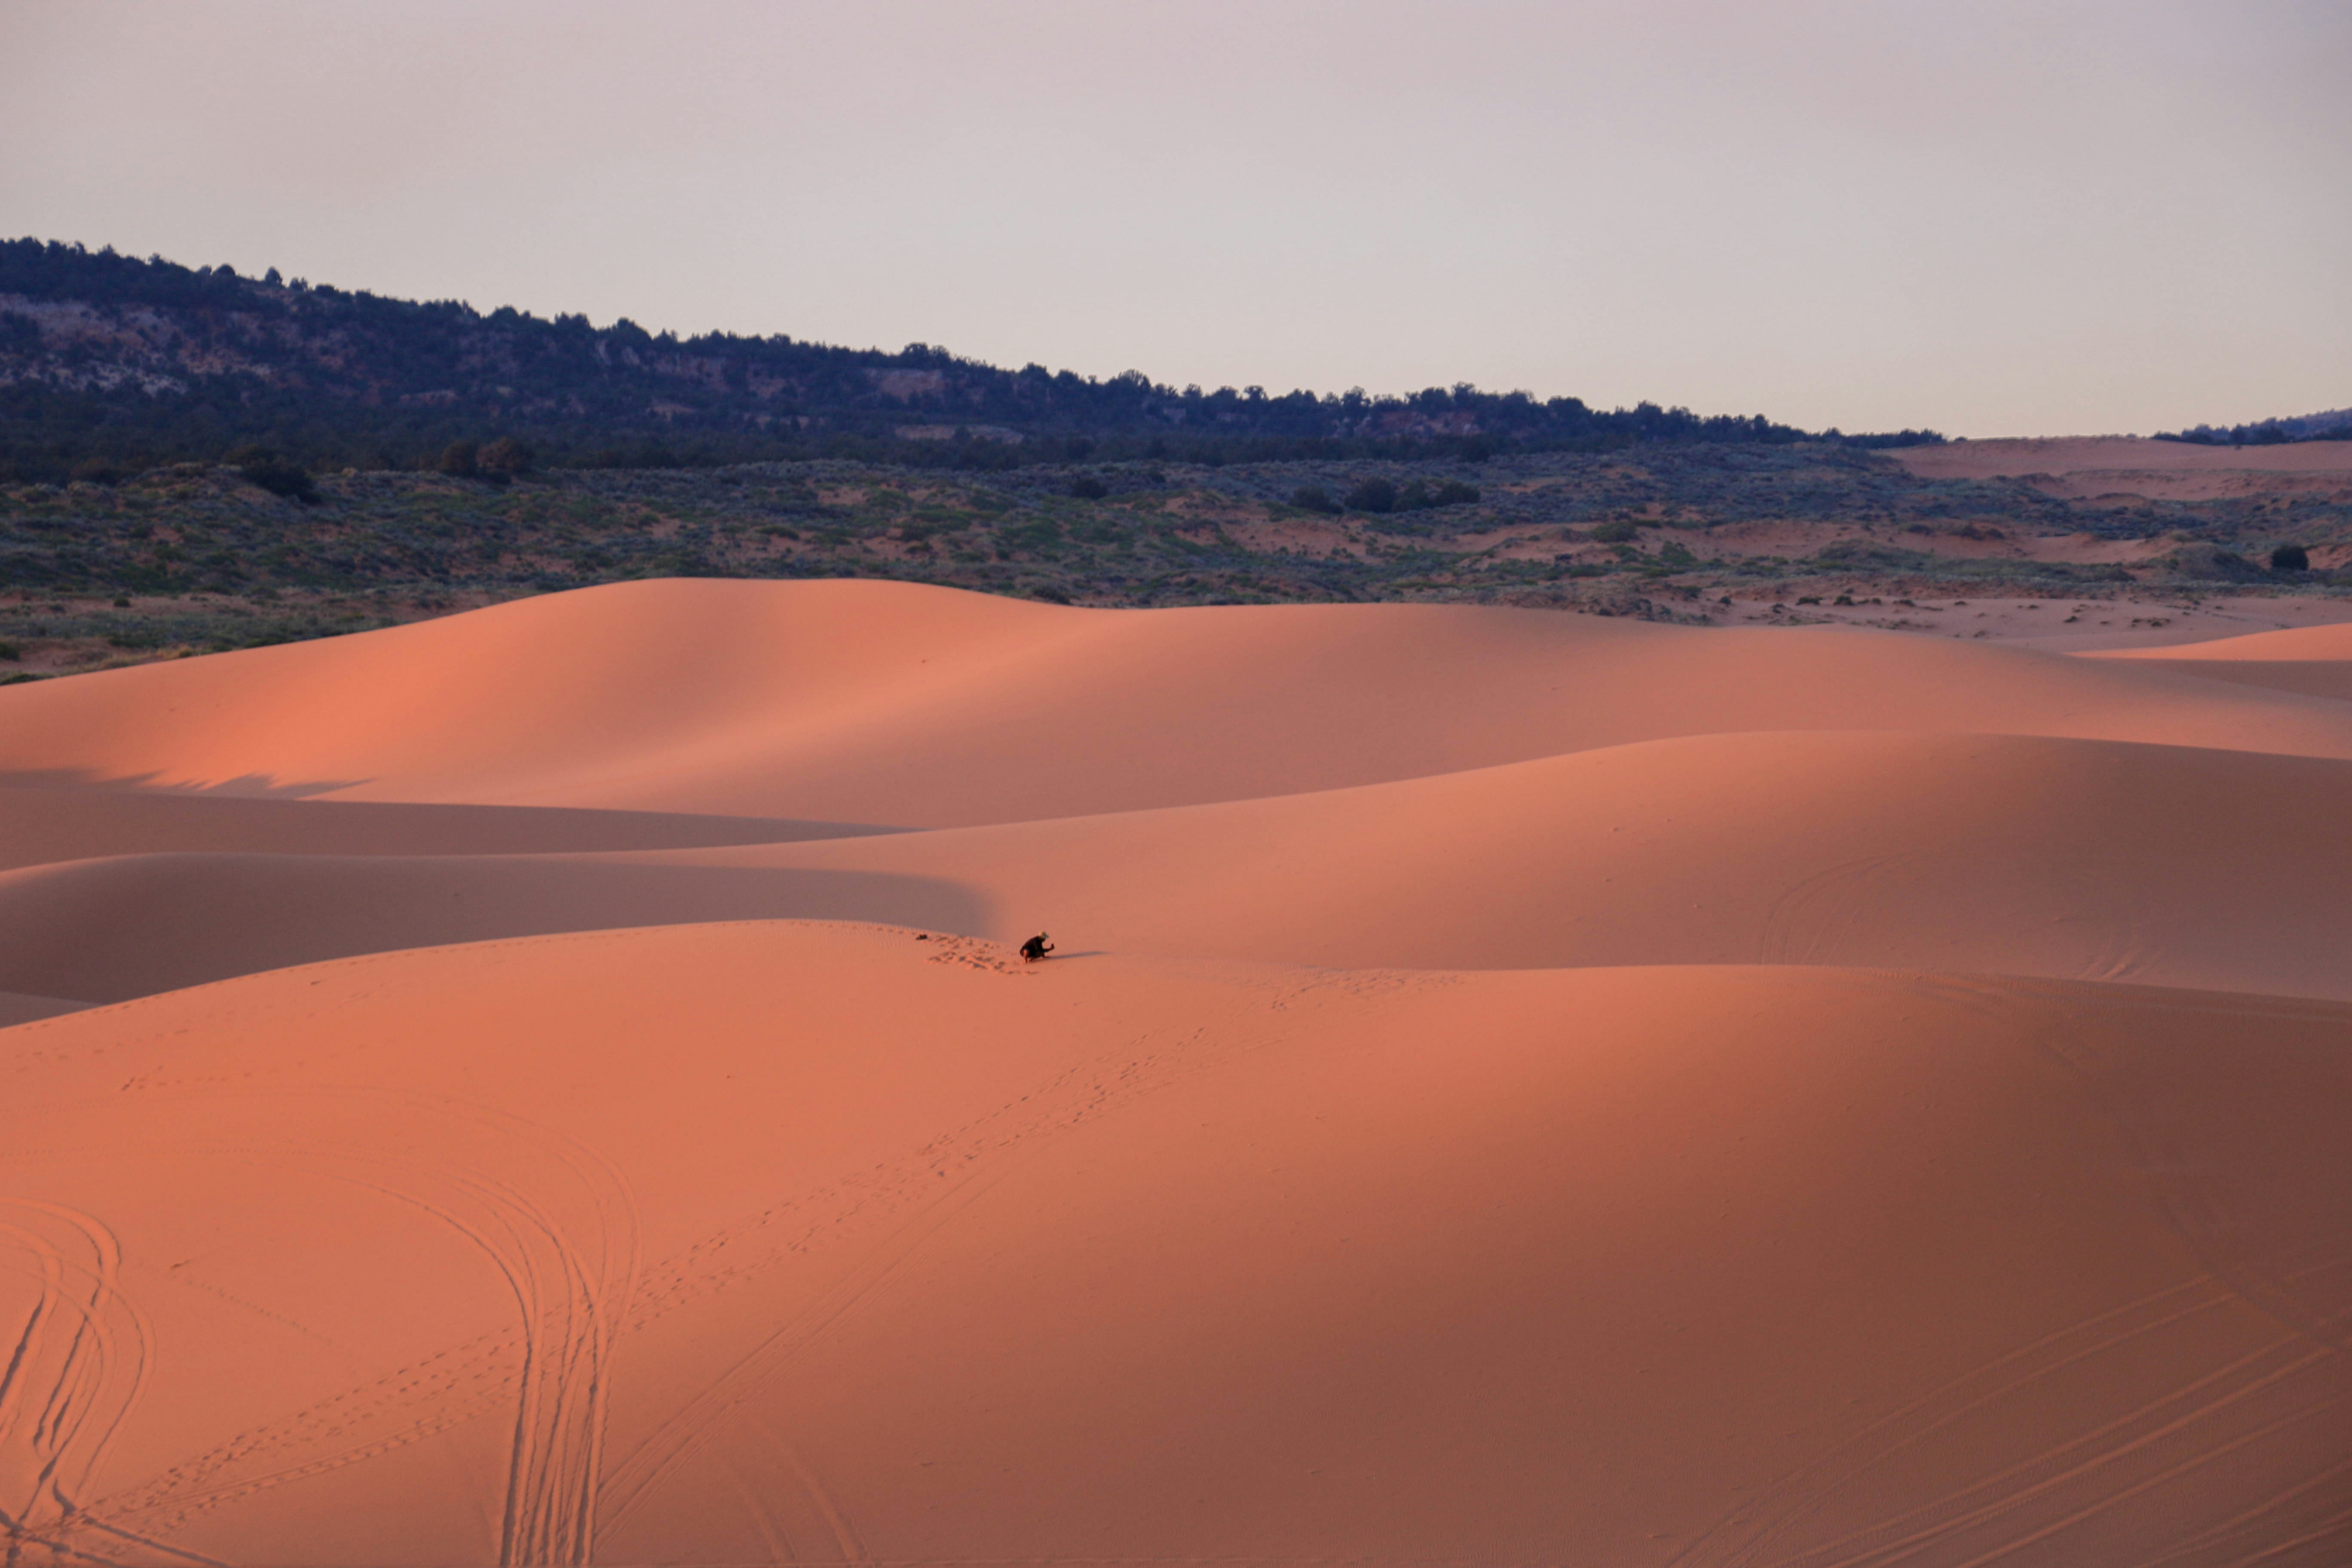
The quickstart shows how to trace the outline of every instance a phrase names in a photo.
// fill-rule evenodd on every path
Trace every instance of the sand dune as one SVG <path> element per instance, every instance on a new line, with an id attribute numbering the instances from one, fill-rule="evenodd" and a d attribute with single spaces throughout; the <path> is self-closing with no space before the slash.
<path id="1" fill-rule="evenodd" d="M 2338 660 L 2296 660 L 2261 658 L 2160 658 L 2149 657 L 2135 660 L 2137 668 L 2161 669 L 2182 676 L 2274 691 L 2281 691 L 2340 702 L 2352 702 L 2352 662 Z"/>
<path id="2" fill-rule="evenodd" d="M 278 800 L 126 789 L 0 787 L 0 869 L 103 856 L 181 851 L 212 851 L 335 855 L 477 855 L 648 849 L 856 836 L 887 830 L 865 825 L 625 812 Z"/>
<path id="3" fill-rule="evenodd" d="M 142 1564 L 1558 1563 L 1731 1568 L 2331 1568 L 2352 1555 L 2352 987 L 2350 633 L 2332 627 L 2097 658 L 1848 629 L 1716 630 L 1513 611 L 1385 605 L 1097 613 L 881 584 L 641 583 L 382 632 L 0 689 L 0 1529 L 9 1561 Z M 1043 927 L 1062 952 L 1024 967 L 1004 943 Z"/>
<path id="4" fill-rule="evenodd" d="M 90 1005 L 86 1002 L 63 998 L 0 991 L 0 1028 L 81 1009 Z"/>
<path id="5" fill-rule="evenodd" d="M 358 636 L 0 689 L 0 773 L 371 800 L 575 806 L 939 826 L 1075 816 L 1293 793 L 1429 775 L 1644 740 L 1727 731 L 1920 729 L 2062 735 L 2352 758 L 2352 710 L 2299 694 L 2228 689 L 2137 665 L 1844 628 L 1718 630 L 1522 611 L 1395 605 L 1083 611 L 887 583 L 648 582 L 587 590 Z"/>
<path id="6" fill-rule="evenodd" d="M 1339 967 L 1529 968 L 1654 963 L 1802 963 L 1937 968 L 2352 999 L 2352 895 L 2340 868 L 2352 861 L 2352 763 L 2240 752 L 2011 737 L 1797 732 L 1662 742 L 1352 790 L 1106 816 L 793 844 L 604 856 L 415 858 L 165 855 L 96 860 L 0 875 L 0 986 L 108 1001 L 351 953 L 565 931 L 771 917 L 873 920 L 1013 941 L 1046 927 L 1069 949 L 1216 956 Z"/>
<path id="7" fill-rule="evenodd" d="M 662 865 L 581 858 L 269 856 L 192 853 L 109 858 L 0 872 L 0 986 L 107 1003 L 329 958 L 509 937 L 646 925 L 786 917 L 921 921 L 946 930 L 979 930 L 991 924 L 985 892 L 921 873 L 732 865 Z"/>
<path id="8" fill-rule="evenodd" d="M 2352 661 L 2352 624 L 2342 623 L 2279 629 L 2161 648 L 2109 650 L 2084 657 L 2132 660 L 2321 663 Z"/>
<path id="9" fill-rule="evenodd" d="M 108 1337 L 34 1340 L 21 1385 L 79 1393 L 79 1422 L 0 1438 L 0 1485 L 26 1536 L 103 1558 L 302 1563 L 1275 1560 L 2057 1565 L 2335 1561 L 2347 1544 L 2342 1457 L 2352 1450 L 2352 1172 L 2339 1157 L 2352 1010 L 2191 994 L 1819 970 L 1668 969 L 1409 976 L 1094 959 L 1024 972 L 994 951 L 876 929 L 745 924 L 536 940 L 393 955 L 257 977 L 0 1033 L 21 1139 L 8 1150 L 6 1311 L 75 1303 Z"/>
<path id="10" fill-rule="evenodd" d="M 2352 764 L 2328 760 L 2036 737 L 1810 733 L 1713 736 L 1648 743 L 1354 790 L 1156 812 L 822 844 L 628 857 L 628 860 L 921 877 L 978 896 L 992 917 L 976 933 L 1015 941 L 1042 925 L 1081 945 L 1353 967 L 1529 968 L 1649 963 L 1811 963 L 1955 969 L 2352 999 L 2352 895 L 2340 872 L 2352 859 Z"/>
<path id="11" fill-rule="evenodd" d="M 2352 702 L 2352 625 L 2328 625 L 2289 628 L 2160 648 L 2111 650 L 2081 657 L 2131 660 L 2136 667 L 2161 668 L 2179 674 Z"/>

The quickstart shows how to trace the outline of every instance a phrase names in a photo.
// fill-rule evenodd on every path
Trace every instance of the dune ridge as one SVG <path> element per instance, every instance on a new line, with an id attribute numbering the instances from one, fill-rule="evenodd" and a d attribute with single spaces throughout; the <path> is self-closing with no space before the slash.
<path id="1" fill-rule="evenodd" d="M 2089 658 L 2167 661 L 2352 662 L 2352 625 L 2331 624 L 2280 629 L 2158 648 L 2120 649 L 2087 654 Z"/>
<path id="2" fill-rule="evenodd" d="M 383 631 L 0 689 L 0 774 L 130 779 L 341 800 L 539 805 L 950 826 L 1241 799 L 1443 773 L 1633 742 L 1727 731 L 1917 729 L 2058 735 L 2352 758 L 2352 710 L 2298 693 L 2238 691 L 2138 665 L 1848 628 L 1709 629 L 1519 610 L 1408 605 L 1316 605 L 1123 611 L 1072 610 L 897 583 L 644 582 L 584 590 Z"/>
<path id="3" fill-rule="evenodd" d="M 1584 1563 L 1680 1568 L 2332 1568 L 2352 1552 L 2352 975 L 2348 647 L 2332 627 L 2095 659 L 1846 629 L 1717 630 L 1525 611 L 1392 605 L 1097 613 L 881 583 L 632 583 L 358 637 L 0 689 L 0 1530 L 10 1561 L 139 1564 Z M 1059 951 L 1025 965 L 1012 943 L 1044 928 Z"/>
<path id="4" fill-rule="evenodd" d="M 863 837 L 606 854 L 470 856 L 133 855 L 0 874 L 0 986 L 108 1001 L 359 952 L 577 930 L 782 917 L 881 921 L 1014 942 L 1043 925 L 1118 952 L 1271 961 L 1339 968 L 1552 968 L 1648 963 L 1806 963 L 1947 969 L 2352 999 L 2352 894 L 2338 868 L 2352 860 L 2352 763 L 2104 742 L 1884 732 L 1801 732 L 1668 740 L 1355 789 L 1127 814 Z"/>
<path id="5" fill-rule="evenodd" d="M 2289 628 L 2164 647 L 2108 650 L 2081 655 L 2085 658 L 2130 660 L 2138 668 L 2164 669 L 2180 675 L 2352 702 L 2352 627 L 2332 625 Z"/>

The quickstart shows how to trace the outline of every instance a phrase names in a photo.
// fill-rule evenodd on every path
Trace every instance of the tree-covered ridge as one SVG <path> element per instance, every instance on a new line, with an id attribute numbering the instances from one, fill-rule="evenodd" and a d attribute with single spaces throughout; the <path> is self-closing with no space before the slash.
<path id="1" fill-rule="evenodd" d="M 415 468 L 456 442 L 514 441 L 553 466 L 664 467 L 824 458 L 987 469 L 1090 457 L 1218 462 L 1611 449 L 1647 443 L 1786 443 L 1818 439 L 1881 447 L 1939 439 L 1927 431 L 1876 437 L 1818 436 L 1764 418 L 1699 415 L 1650 404 L 1603 412 L 1576 398 L 1485 392 L 1466 384 L 1401 396 L 1168 386 L 1133 371 L 1102 380 L 1034 364 L 1007 371 L 918 342 L 894 353 L 766 336 L 652 334 L 625 319 L 598 329 L 579 314 L 543 319 L 508 307 L 483 313 L 458 300 L 414 302 L 284 279 L 26 239 L 0 243 L 0 478 L 39 481 L 209 458 L 257 443 L 310 468 Z"/>
<path id="2" fill-rule="evenodd" d="M 2154 438 L 2209 445 L 2274 445 L 2322 440 L 2352 440 L 2352 407 L 2298 416 L 2268 419 L 2228 427 L 2201 425 L 2189 429 L 2158 435 Z"/>

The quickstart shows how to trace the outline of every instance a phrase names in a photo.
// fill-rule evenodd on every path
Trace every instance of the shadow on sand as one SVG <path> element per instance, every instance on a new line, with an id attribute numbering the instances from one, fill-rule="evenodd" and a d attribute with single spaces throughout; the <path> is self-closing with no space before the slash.
<path id="1" fill-rule="evenodd" d="M 628 927 L 784 919 L 865 921 L 976 936 L 991 928 L 992 910 L 985 896 L 946 879 L 885 873 L 453 857 L 422 858 L 174 853 L 84 860 L 0 874 L 0 991 L 110 1002 L 296 964 L 409 948 Z"/>

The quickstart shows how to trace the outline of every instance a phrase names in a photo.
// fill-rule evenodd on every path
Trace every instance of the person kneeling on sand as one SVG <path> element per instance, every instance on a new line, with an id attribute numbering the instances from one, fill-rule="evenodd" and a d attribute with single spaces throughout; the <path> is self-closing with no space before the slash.
<path id="1" fill-rule="evenodd" d="M 1041 960 L 1055 949 L 1047 940 L 1047 933 L 1041 932 L 1029 939 L 1021 945 L 1019 952 L 1024 963 L 1034 963 Z"/>

